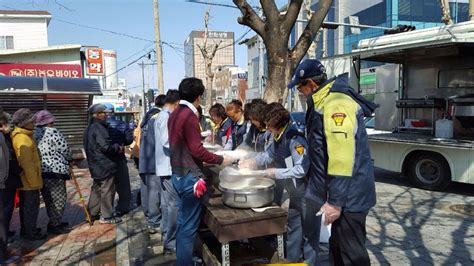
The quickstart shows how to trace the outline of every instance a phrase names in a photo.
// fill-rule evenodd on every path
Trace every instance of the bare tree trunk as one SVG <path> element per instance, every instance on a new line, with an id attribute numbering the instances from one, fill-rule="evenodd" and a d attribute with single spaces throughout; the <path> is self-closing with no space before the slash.
<path id="1" fill-rule="evenodd" d="M 210 103 L 212 99 L 212 79 L 211 81 L 210 77 L 206 76 L 206 85 L 205 102 L 205 110 L 206 112 L 210 109 L 211 103 Z"/>
<path id="2" fill-rule="evenodd" d="M 282 87 L 282 83 L 284 82 L 282 77 L 285 77 L 286 69 L 287 68 L 286 64 L 277 64 L 269 62 L 268 67 L 272 70 L 268 72 L 268 78 L 266 84 L 266 88 L 264 94 L 264 99 L 268 102 L 280 102 L 283 97 L 282 91 L 273 89 L 271 88 L 278 88 Z"/>
<path id="3" fill-rule="evenodd" d="M 206 83 L 205 106 L 206 113 L 210 108 L 212 104 L 212 97 L 213 81 L 215 73 L 212 67 L 212 63 L 218 49 L 222 41 L 220 41 L 208 47 L 207 43 L 208 41 L 209 15 L 209 11 L 206 11 L 204 17 L 205 26 L 204 37 L 204 43 L 202 46 L 198 46 L 204 59 L 204 62 L 206 66 Z"/>
<path id="4" fill-rule="evenodd" d="M 252 7 L 244 0 L 233 0 L 234 3 L 240 10 L 243 16 L 238 19 L 238 23 L 248 26 L 261 36 L 265 44 L 267 52 L 268 70 L 268 77 L 264 95 L 264 99 L 269 102 L 275 102 L 285 103 L 287 92 L 287 85 L 291 79 L 295 68 L 305 55 L 322 24 L 323 21 L 332 3 L 332 0 L 320 0 L 316 11 L 311 14 L 311 18 L 295 46 L 290 49 L 288 45 L 290 34 L 293 27 L 301 10 L 303 0 L 292 0 L 288 3 L 285 15 L 279 11 L 274 1 L 268 0 L 260 0 L 263 12 L 265 18 L 260 18 Z"/>
<path id="5" fill-rule="evenodd" d="M 447 0 L 439 0 L 441 6 L 441 10 L 443 15 L 441 19 L 446 25 L 453 24 L 453 22 L 450 15 L 449 5 L 449 1 Z"/>
<path id="6" fill-rule="evenodd" d="M 469 20 L 472 20 L 470 21 L 474 20 L 474 0 L 469 0 Z"/>

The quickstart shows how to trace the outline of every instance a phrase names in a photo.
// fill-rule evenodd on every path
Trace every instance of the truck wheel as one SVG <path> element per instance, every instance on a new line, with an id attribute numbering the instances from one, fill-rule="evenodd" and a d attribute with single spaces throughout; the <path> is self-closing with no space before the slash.
<path id="1" fill-rule="evenodd" d="M 409 176 L 412 183 L 416 186 L 420 188 L 431 190 L 443 190 L 447 188 L 451 180 L 451 173 L 450 168 L 447 162 L 444 157 L 436 153 L 430 152 L 423 152 L 416 154 L 410 158 L 409 172 Z"/>

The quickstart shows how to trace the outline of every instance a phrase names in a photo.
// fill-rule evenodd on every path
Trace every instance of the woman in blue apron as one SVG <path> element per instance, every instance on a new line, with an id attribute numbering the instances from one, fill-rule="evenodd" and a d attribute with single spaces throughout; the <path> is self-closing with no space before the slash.
<path id="1" fill-rule="evenodd" d="M 275 202 L 283 207 L 288 206 L 288 224 L 286 245 L 287 253 L 287 260 L 290 262 L 299 262 L 303 260 L 310 265 L 316 265 L 318 241 L 315 237 L 304 237 L 303 230 L 303 218 L 304 196 L 306 188 L 306 174 L 309 168 L 308 145 L 304 136 L 298 129 L 291 125 L 289 113 L 280 103 L 271 103 L 266 106 L 263 111 L 265 123 L 268 131 L 272 133 L 273 138 L 272 142 L 264 151 L 259 153 L 254 159 L 247 159 L 240 162 L 239 167 L 244 168 L 268 167 L 270 165 L 275 168 L 269 168 L 266 170 L 269 177 L 275 179 L 276 184 L 275 195 Z"/>
<path id="2" fill-rule="evenodd" d="M 226 110 L 222 104 L 217 103 L 212 106 L 209 111 L 209 115 L 216 126 L 214 130 L 214 143 L 219 145 L 225 147 L 231 138 L 231 130 L 232 120 L 227 117 Z"/>

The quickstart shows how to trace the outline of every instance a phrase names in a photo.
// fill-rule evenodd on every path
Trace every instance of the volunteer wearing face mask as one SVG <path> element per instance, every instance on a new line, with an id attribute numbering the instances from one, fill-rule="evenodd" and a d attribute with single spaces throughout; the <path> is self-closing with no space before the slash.
<path id="1" fill-rule="evenodd" d="M 290 123 L 289 113 L 280 103 L 271 103 L 264 109 L 266 126 L 273 136 L 273 143 L 263 152 L 258 153 L 255 159 L 247 159 L 240 162 L 239 168 L 249 168 L 266 167 L 271 164 L 274 168 L 270 168 L 266 170 L 269 177 L 275 179 L 276 183 L 275 196 L 275 200 L 277 204 L 285 206 L 289 199 L 287 239 L 286 245 L 287 251 L 287 260 L 290 262 L 299 262 L 303 251 L 304 261 L 310 265 L 316 264 L 319 235 L 303 238 L 303 198 L 306 188 L 306 176 L 309 166 L 309 158 L 307 152 L 308 146 L 305 137 L 295 128 Z"/>

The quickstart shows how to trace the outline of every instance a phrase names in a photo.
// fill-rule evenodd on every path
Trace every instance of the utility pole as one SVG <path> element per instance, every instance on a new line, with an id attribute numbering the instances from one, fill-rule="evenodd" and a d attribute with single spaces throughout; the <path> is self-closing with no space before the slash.
<path id="1" fill-rule="evenodd" d="M 155 43 L 156 47 L 156 60 L 157 72 L 158 88 L 159 94 L 164 94 L 163 68 L 162 57 L 162 51 L 160 34 L 159 15 L 159 9 L 158 0 L 153 0 L 154 18 Z"/>
<path id="2" fill-rule="evenodd" d="M 141 66 L 142 76 L 142 100 L 143 114 L 142 116 L 143 118 L 147 111 L 146 97 L 145 84 L 145 80 L 144 71 L 145 63 L 142 61 L 143 62 L 138 64 Z"/>
<path id="3" fill-rule="evenodd" d="M 469 18 L 471 21 L 474 20 L 474 0 L 469 0 Z"/>

